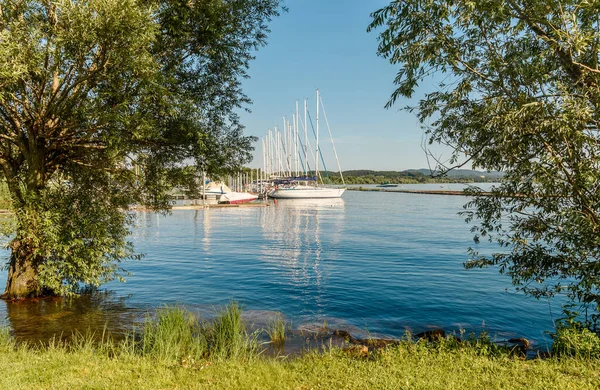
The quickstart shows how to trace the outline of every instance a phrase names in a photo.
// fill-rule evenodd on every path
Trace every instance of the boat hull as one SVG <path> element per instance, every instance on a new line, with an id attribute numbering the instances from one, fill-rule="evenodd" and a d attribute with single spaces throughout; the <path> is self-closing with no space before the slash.
<path id="1" fill-rule="evenodd" d="M 309 199 L 332 198 L 340 198 L 344 192 L 346 188 L 328 188 L 324 187 L 308 188 L 282 188 L 271 191 L 268 196 L 275 199 Z"/>
<path id="2" fill-rule="evenodd" d="M 221 195 L 219 199 L 219 203 L 238 204 L 251 202 L 259 198 L 258 196 L 253 194 L 236 192 L 226 193 Z"/>

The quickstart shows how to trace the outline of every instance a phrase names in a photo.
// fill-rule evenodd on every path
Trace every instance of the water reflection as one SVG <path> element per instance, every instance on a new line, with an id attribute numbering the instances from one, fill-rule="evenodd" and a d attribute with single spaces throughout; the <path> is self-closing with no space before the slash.
<path id="1" fill-rule="evenodd" d="M 153 240 L 157 241 L 160 237 L 160 220 L 165 217 L 159 213 L 152 212 L 146 211 L 137 211 L 136 216 L 134 224 L 133 229 L 131 229 L 131 238 L 134 239 Z"/>
<path id="2" fill-rule="evenodd" d="M 208 255 L 212 254 L 211 249 L 211 213 L 210 209 L 204 209 L 202 217 L 202 225 L 203 229 L 202 236 L 203 251 Z M 195 223 L 196 229 L 198 229 L 198 223 Z M 196 230 L 196 238 L 199 234 Z"/>
<path id="3" fill-rule="evenodd" d="M 281 200 L 266 207 L 217 208 L 204 210 L 174 210 L 170 216 L 140 211 L 131 237 L 137 252 L 146 254 L 142 261 L 128 261 L 122 265 L 132 273 L 125 284 L 113 282 L 103 286 L 121 296 L 132 296 L 124 299 L 109 294 L 108 298 L 84 297 L 78 301 L 42 301 L 32 305 L 0 302 L 0 316 L 6 316 L 18 337 L 50 337 L 55 333 L 69 336 L 75 328 L 81 333 L 90 328 L 100 333 L 106 324 L 114 332 L 122 331 L 146 313 L 166 304 L 183 304 L 203 318 L 213 317 L 215 308 L 226 305 L 231 298 L 239 301 L 245 311 L 254 312 L 248 323 L 262 325 L 269 316 L 266 311 L 275 310 L 284 314 L 298 331 L 304 332 L 321 327 L 325 321 L 334 329 L 347 329 L 358 336 L 360 329 L 368 328 L 370 333 L 401 336 L 407 327 L 419 332 L 433 325 L 450 331 L 459 328 L 477 331 L 484 328 L 492 334 L 508 332 L 515 336 L 541 340 L 548 338 L 542 332 L 552 327 L 547 304 L 504 292 L 510 281 L 492 269 L 464 271 L 465 250 L 472 242 L 472 234 L 457 215 L 465 199 L 453 197 L 350 191 L 343 199 L 305 200 Z M 478 245 L 486 251 L 485 242 Z M 0 275 L 6 281 L 6 271 Z"/>
<path id="4" fill-rule="evenodd" d="M 5 325 L 9 325 L 17 340 L 36 343 L 48 341 L 54 337 L 66 340 L 72 338 L 74 334 L 91 332 L 100 337 L 103 330 L 118 338 L 129 332 L 134 324 L 142 320 L 144 315 L 142 311 L 130 307 L 126 304 L 128 297 L 118 297 L 112 292 L 94 292 L 83 294 L 74 298 L 53 298 L 33 300 L 0 301 L 0 308 L 4 309 L 6 314 Z"/>
<path id="5" fill-rule="evenodd" d="M 337 248 L 342 238 L 342 231 L 345 215 L 345 204 L 343 199 L 335 198 L 331 199 L 307 199 L 279 200 L 264 212 L 260 222 L 263 238 L 260 248 L 259 259 L 266 264 L 281 269 L 285 274 L 283 279 L 286 284 L 292 299 L 301 300 L 303 307 L 315 307 L 316 311 L 311 312 L 310 316 L 321 317 L 324 312 L 324 287 L 331 264 L 323 264 L 324 258 L 327 263 L 339 260 Z M 327 235 L 327 240 L 322 240 L 322 235 Z"/>

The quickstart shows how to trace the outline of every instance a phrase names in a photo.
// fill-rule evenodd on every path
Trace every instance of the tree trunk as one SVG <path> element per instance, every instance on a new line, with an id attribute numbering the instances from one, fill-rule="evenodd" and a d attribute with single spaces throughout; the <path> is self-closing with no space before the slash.
<path id="1" fill-rule="evenodd" d="M 0 297 L 3 299 L 12 299 L 36 297 L 44 295 L 48 295 L 48 291 L 42 288 L 37 279 L 37 266 L 39 263 L 39 259 L 35 259 L 32 248 L 15 238 L 10 245 L 12 250 L 8 272 L 8 278 L 5 293 Z"/>

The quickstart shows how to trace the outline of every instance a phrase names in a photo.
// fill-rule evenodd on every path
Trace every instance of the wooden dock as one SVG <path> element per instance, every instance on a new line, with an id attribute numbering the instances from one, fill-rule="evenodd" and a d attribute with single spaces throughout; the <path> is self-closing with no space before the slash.
<path id="1" fill-rule="evenodd" d="M 245 208 L 266 207 L 270 205 L 265 202 L 257 202 L 255 203 L 229 204 L 220 204 L 214 203 L 202 205 L 203 204 L 191 205 L 175 205 L 170 208 L 170 210 L 202 210 L 208 208 Z M 149 211 L 149 209 L 142 207 L 132 207 L 131 210 L 142 211 Z"/>
<path id="2" fill-rule="evenodd" d="M 265 202 L 248 202 L 250 203 L 232 204 L 225 204 L 227 203 L 219 204 L 214 204 L 214 203 L 202 205 L 192 205 L 174 206 L 170 209 L 175 210 L 196 210 L 206 208 L 224 208 L 233 207 L 244 208 L 263 207 L 267 207 L 269 204 Z"/>

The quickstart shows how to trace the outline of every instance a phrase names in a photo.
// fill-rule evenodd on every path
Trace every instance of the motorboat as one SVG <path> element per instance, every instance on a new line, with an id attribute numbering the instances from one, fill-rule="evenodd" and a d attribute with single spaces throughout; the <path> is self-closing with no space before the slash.
<path id="1" fill-rule="evenodd" d="M 233 204 L 238 204 L 251 202 L 259 198 L 257 197 L 259 196 L 245 192 L 228 192 L 220 195 L 218 203 Z"/>
<path id="2" fill-rule="evenodd" d="M 215 195 L 220 196 L 220 195 L 233 192 L 226 184 L 222 183 L 218 183 L 211 181 L 205 185 L 204 192 L 205 195 L 209 195 L 213 196 Z"/>

